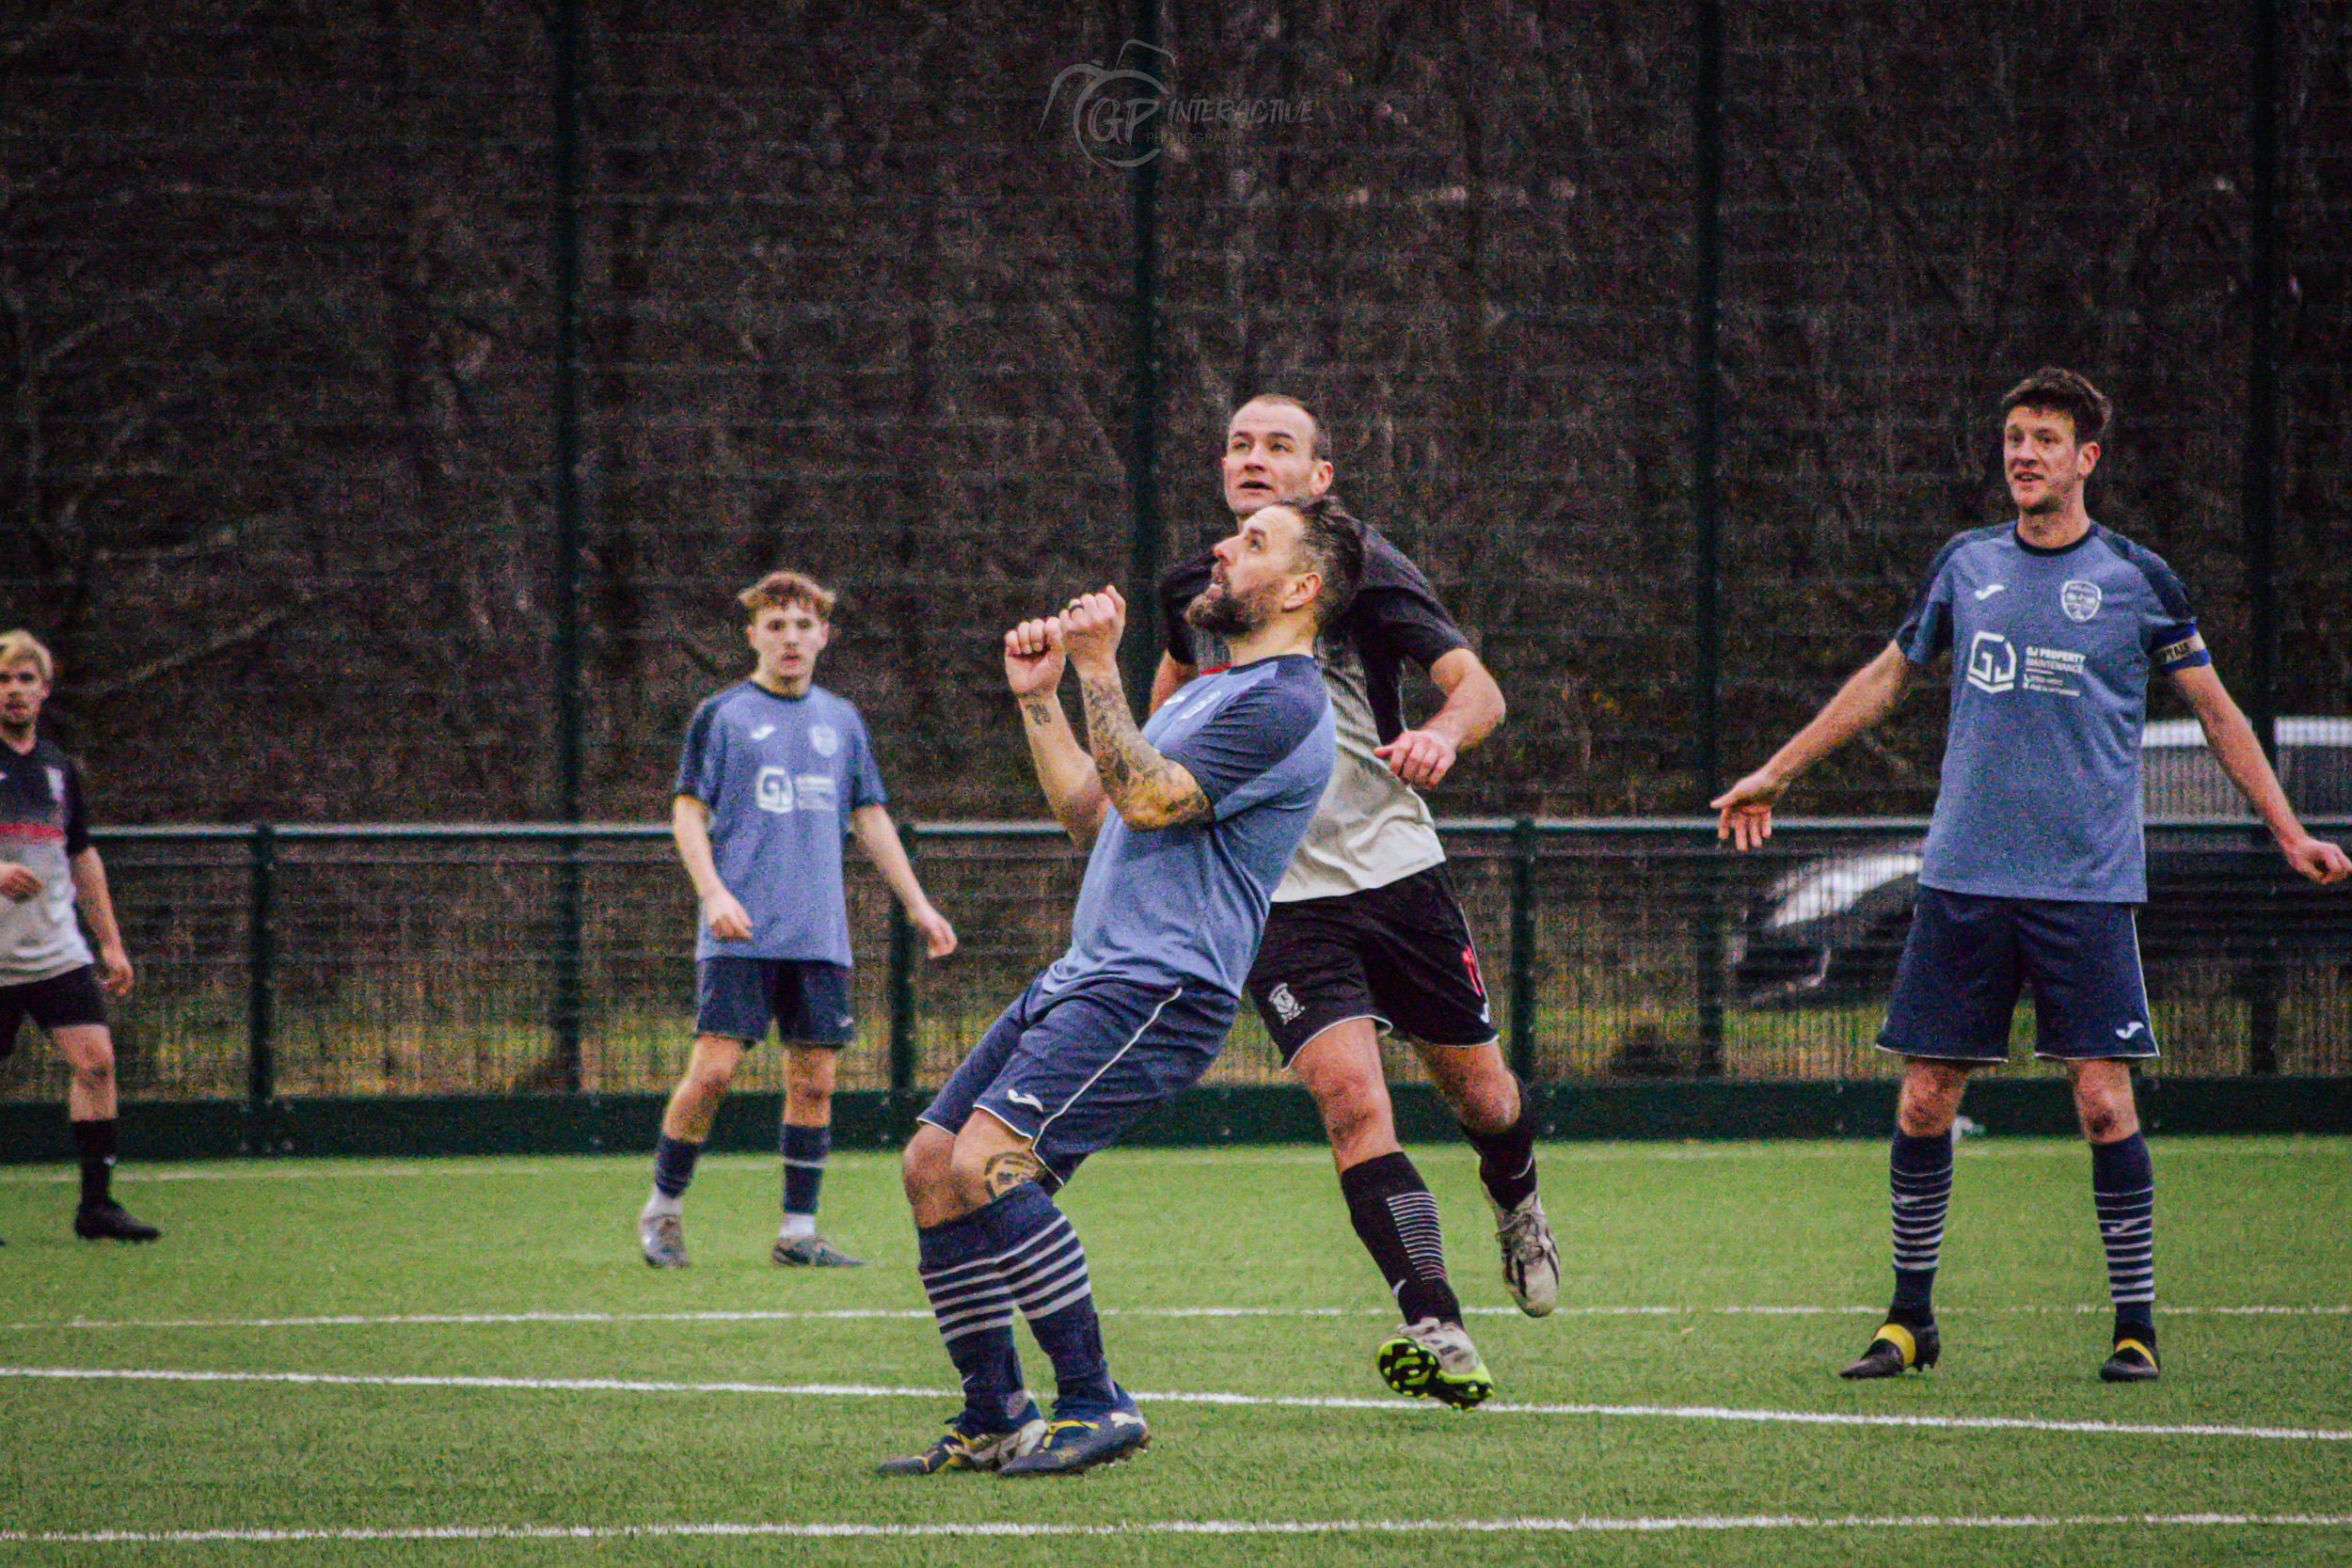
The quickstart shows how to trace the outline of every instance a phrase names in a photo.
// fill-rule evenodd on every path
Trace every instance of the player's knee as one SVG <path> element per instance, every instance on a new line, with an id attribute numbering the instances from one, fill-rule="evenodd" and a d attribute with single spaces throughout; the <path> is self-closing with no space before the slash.
<path id="1" fill-rule="evenodd" d="M 943 1193 L 950 1178 L 954 1142 L 942 1129 L 924 1123 L 910 1139 L 902 1154 L 901 1164 L 902 1186 L 911 1204 L 920 1204 Z"/>
<path id="2" fill-rule="evenodd" d="M 115 1060 L 110 1047 L 101 1047 L 77 1054 L 71 1065 L 71 1077 L 75 1086 L 87 1092 L 97 1093 L 111 1089 L 115 1081 Z"/>
<path id="3" fill-rule="evenodd" d="M 2077 1095 L 2076 1107 L 2079 1125 L 2087 1140 L 2094 1144 L 2105 1144 L 2128 1136 L 2137 1130 L 2136 1112 L 2127 1094 L 2122 1098 L 2102 1094 Z"/>

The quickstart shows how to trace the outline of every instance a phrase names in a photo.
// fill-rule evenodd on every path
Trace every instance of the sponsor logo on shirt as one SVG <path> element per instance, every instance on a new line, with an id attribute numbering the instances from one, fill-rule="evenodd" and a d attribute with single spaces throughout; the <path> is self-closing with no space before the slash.
<path id="1" fill-rule="evenodd" d="M 780 815 L 789 814 L 796 808 L 794 782 L 788 768 L 778 767 L 765 767 L 758 771 L 755 783 L 755 800 L 759 809 Z"/>
<path id="2" fill-rule="evenodd" d="M 1990 694 L 2003 693 L 2014 689 L 2017 677 L 2017 650 L 2005 636 L 1995 632 L 1979 631 L 1972 640 L 1965 666 L 1965 678 L 1968 685 Z"/>
<path id="3" fill-rule="evenodd" d="M 829 811 L 837 809 L 836 781 L 831 776 L 822 774 L 801 774 L 794 777 L 798 809 L 805 811 Z"/>
<path id="4" fill-rule="evenodd" d="M 2102 604 L 2102 592 L 2096 584 L 2083 579 L 2070 579 L 2061 586 L 2060 596 L 2061 609 L 2071 621 L 2087 624 L 2097 615 Z"/>
<path id="5" fill-rule="evenodd" d="M 841 742 L 839 732 L 828 724 L 818 723 L 811 726 L 808 732 L 810 743 L 819 755 L 831 757 L 838 752 Z"/>
<path id="6" fill-rule="evenodd" d="M 755 742 L 763 740 L 775 733 L 776 725 L 771 722 L 758 724 L 749 732 L 749 739 Z"/>
<path id="7" fill-rule="evenodd" d="M 2070 696 L 2080 695 L 2087 656 L 2075 651 L 2029 645 L 2026 649 L 2025 668 L 2022 685 L 2026 690 Z"/>
<path id="8" fill-rule="evenodd" d="M 68 780 L 66 771 L 62 768 L 49 766 L 45 770 L 49 780 L 53 796 L 61 801 L 67 793 Z"/>
<path id="9" fill-rule="evenodd" d="M 1977 591 L 1971 595 L 1975 600 L 1980 602 L 2006 589 L 2006 584 L 1995 582 Z"/>

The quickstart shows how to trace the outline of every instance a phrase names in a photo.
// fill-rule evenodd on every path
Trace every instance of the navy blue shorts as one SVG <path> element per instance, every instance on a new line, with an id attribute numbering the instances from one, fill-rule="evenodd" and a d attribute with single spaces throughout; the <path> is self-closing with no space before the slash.
<path id="1" fill-rule="evenodd" d="M 1963 1062 L 2003 1062 L 2009 1058 L 2011 1020 L 2022 989 L 2031 987 L 2037 1021 L 2036 1056 L 2070 1060 L 2153 1058 L 2156 1056 L 2131 904 L 1989 897 L 1922 887 L 1917 890 L 1915 917 L 1901 955 L 1880 1048 L 1907 1056 Z"/>
<path id="2" fill-rule="evenodd" d="M 697 962 L 697 1034 L 730 1037 L 755 1046 L 766 1037 L 772 1021 L 779 1039 L 791 1043 L 843 1047 L 854 1037 L 855 1021 L 850 1002 L 849 967 L 826 961 L 761 958 L 725 956 L 705 958 Z"/>
<path id="3" fill-rule="evenodd" d="M 1082 981 L 1054 994 L 1044 992 L 1041 976 L 995 1022 L 918 1118 L 953 1133 L 961 1131 L 975 1110 L 984 1110 L 1031 1144 L 1051 1190 L 1066 1182 L 1084 1158 L 1112 1144 L 1136 1120 L 1198 1080 L 1219 1053 L 1238 1007 L 1238 999 L 1200 983 L 1180 987 L 1108 979 Z"/>

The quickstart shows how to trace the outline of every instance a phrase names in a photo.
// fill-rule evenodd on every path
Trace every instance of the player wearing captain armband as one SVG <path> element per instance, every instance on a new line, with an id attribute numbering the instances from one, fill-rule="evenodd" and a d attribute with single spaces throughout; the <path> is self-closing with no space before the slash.
<path id="1" fill-rule="evenodd" d="M 2035 998 L 2036 1055 L 2062 1062 L 2090 1154 L 2092 1193 L 2114 1306 L 2112 1348 L 2099 1373 L 2108 1382 L 2153 1381 L 2160 1370 L 2153 1322 L 2153 1171 L 2135 1104 L 2129 1063 L 2158 1054 L 2137 954 L 2133 909 L 2146 898 L 2139 765 L 2148 678 L 2161 672 L 2197 716 L 2217 759 L 2299 874 L 2323 884 L 2352 875 L 2344 850 L 2310 835 L 2295 816 L 2254 734 L 2214 670 L 2180 579 L 2157 555 L 2090 520 L 2082 489 L 2098 464 L 2110 404 L 2086 378 L 2066 370 L 2041 370 L 2001 402 L 2003 463 L 2016 520 L 1959 534 L 1943 546 L 1895 640 L 1764 766 L 1715 800 L 1721 834 L 1747 851 L 1770 836 L 1772 807 L 1801 771 L 1887 715 L 1918 672 L 1948 653 L 1952 711 L 1915 912 L 1879 1046 L 1904 1058 L 1890 1175 L 1895 1288 L 1884 1324 L 1841 1376 L 1876 1379 L 1935 1364 L 1942 1346 L 1931 1301 L 1952 1181 L 1951 1130 L 1971 1071 L 2007 1060 L 2013 1006 L 2027 987 Z"/>

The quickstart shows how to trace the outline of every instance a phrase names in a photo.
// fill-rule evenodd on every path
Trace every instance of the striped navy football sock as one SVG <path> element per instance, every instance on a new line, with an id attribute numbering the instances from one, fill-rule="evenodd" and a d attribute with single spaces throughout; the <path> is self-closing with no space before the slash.
<path id="1" fill-rule="evenodd" d="M 1890 1184 L 1895 1289 L 1889 1314 L 1894 1321 L 1915 1323 L 1932 1321 L 1931 1294 L 1949 1201 L 1952 1178 L 1952 1143 L 1949 1135 L 1915 1136 L 1899 1131 L 1894 1136 L 1890 1157 Z"/>
<path id="2" fill-rule="evenodd" d="M 1406 1322 L 1413 1323 L 1431 1318 L 1458 1324 L 1462 1310 L 1448 1279 L 1437 1203 L 1407 1156 L 1400 1151 L 1359 1163 L 1342 1171 L 1339 1179 L 1354 1227 L 1385 1278 Z"/>
<path id="3" fill-rule="evenodd" d="M 1057 1417 L 1109 1410 L 1117 1401 L 1104 1356 L 1084 1250 L 1070 1222 L 1038 1183 L 1028 1181 L 995 1199 L 973 1217 L 987 1233 L 1002 1279 L 1056 1369 Z"/>
<path id="4" fill-rule="evenodd" d="M 968 1434 L 1006 1430 L 1015 1424 L 1027 1402 L 1012 1333 L 1013 1300 L 998 1272 L 987 1234 L 974 1216 L 968 1215 L 939 1226 L 918 1228 L 918 1264 L 921 1280 L 946 1350 L 961 1379 L 966 1406 L 956 1425 Z"/>
<path id="5" fill-rule="evenodd" d="M 2140 1338 L 2153 1344 L 2153 1223 L 2154 1205 L 2153 1164 L 2144 1136 L 2137 1132 L 2125 1138 L 2091 1148 L 2094 1205 L 2106 1261 L 2118 1338 Z"/>

